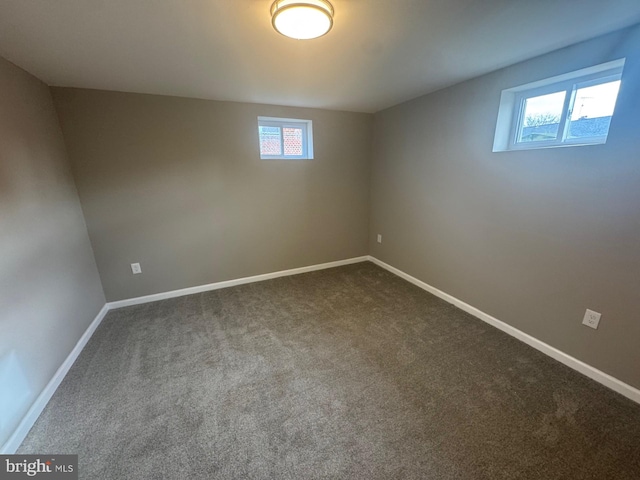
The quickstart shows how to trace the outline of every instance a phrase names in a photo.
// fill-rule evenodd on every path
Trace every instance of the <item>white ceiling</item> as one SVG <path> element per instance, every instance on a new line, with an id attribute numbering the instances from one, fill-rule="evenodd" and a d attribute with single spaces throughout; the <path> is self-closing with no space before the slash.
<path id="1" fill-rule="evenodd" d="M 640 22 L 640 0 L 332 0 L 336 11 L 334 28 L 327 36 L 307 41 L 291 40 L 276 33 L 271 26 L 269 11 L 271 0 L 0 0 L 0 54 L 51 85 L 80 87 L 203 98 L 372 112 L 484 73 L 586 39 Z"/>

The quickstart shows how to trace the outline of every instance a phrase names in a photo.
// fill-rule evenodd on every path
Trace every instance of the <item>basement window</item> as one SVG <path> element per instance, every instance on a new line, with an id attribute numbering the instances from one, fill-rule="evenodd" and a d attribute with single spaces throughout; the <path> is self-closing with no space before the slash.
<path id="1" fill-rule="evenodd" d="M 313 159 L 313 143 L 312 120 L 291 119 L 271 117 L 258 117 L 258 127 L 260 151 L 260 159 L 287 159 L 296 160 Z"/>
<path id="2" fill-rule="evenodd" d="M 502 92 L 496 129 L 493 151 L 501 151 L 602 144 L 606 142 L 620 86 L 625 59 L 615 61 L 509 89 Z"/>

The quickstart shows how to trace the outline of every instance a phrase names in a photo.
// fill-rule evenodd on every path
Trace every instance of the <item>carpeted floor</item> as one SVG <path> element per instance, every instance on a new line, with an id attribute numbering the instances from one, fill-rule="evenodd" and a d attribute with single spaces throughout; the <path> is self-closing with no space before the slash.
<path id="1" fill-rule="evenodd" d="M 640 407 L 484 323 L 368 262 L 354 265 L 246 285 L 112 311 L 104 319 L 23 444 L 19 453 L 79 453 L 80 479 L 396 479 L 640 479 Z"/>

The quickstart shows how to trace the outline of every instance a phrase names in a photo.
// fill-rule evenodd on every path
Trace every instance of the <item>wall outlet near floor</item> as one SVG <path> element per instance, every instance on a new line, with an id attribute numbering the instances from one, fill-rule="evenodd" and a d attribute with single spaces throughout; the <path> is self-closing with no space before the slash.
<path id="1" fill-rule="evenodd" d="M 582 323 L 583 324 L 594 329 L 597 329 L 601 318 L 601 314 L 597 312 L 587 309 L 584 317 Z"/>
<path id="2" fill-rule="evenodd" d="M 131 269 L 133 274 L 141 274 L 142 272 L 141 268 L 140 263 L 132 263 L 131 265 Z"/>
<path id="3" fill-rule="evenodd" d="M 381 234 L 377 234 L 377 243 L 382 243 L 382 236 Z"/>

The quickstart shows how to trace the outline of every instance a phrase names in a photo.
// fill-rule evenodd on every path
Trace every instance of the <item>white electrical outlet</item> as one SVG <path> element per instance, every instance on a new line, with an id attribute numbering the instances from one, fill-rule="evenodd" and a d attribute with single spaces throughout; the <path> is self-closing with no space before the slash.
<path id="1" fill-rule="evenodd" d="M 583 324 L 594 329 L 597 329 L 601 318 L 601 314 L 597 312 L 587 309 L 584 317 L 582 323 Z"/>
<path id="2" fill-rule="evenodd" d="M 133 274 L 141 274 L 142 272 L 141 268 L 140 263 L 132 263 L 131 265 L 131 269 Z"/>
<path id="3" fill-rule="evenodd" d="M 377 236 L 377 241 L 378 243 L 382 243 L 382 236 L 383 235 L 379 234 Z"/>

